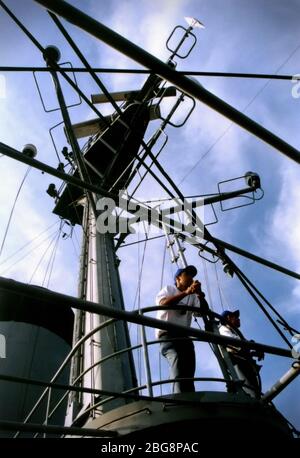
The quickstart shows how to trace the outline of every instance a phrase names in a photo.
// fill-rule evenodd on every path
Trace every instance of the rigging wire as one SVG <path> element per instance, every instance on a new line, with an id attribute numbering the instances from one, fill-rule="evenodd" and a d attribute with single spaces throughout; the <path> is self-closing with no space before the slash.
<path id="1" fill-rule="evenodd" d="M 224 137 L 234 124 L 232 121 L 227 127 L 217 138 L 210 147 L 206 150 L 191 168 L 183 177 L 180 181 L 179 185 L 183 183 L 186 179 L 200 163 L 209 153 L 220 140 Z M 271 82 L 271 78 L 268 79 L 268 80 L 258 91 L 247 104 L 241 112 L 244 113 L 249 107 L 265 89 L 269 84 Z M 277 69 L 275 73 L 276 75 L 282 67 L 287 63 L 296 52 L 300 49 L 300 45 L 298 45 L 287 58 Z"/>
<path id="2" fill-rule="evenodd" d="M 78 239 L 78 237 L 76 231 L 75 229 L 73 232 L 75 242 L 76 240 L 77 246 L 80 250 L 80 243 Z M 72 238 L 73 240 L 73 237 Z"/>
<path id="3" fill-rule="evenodd" d="M 279 318 L 280 322 L 286 326 L 286 328 L 290 334 L 290 335 L 294 335 L 293 334 L 291 331 L 291 329 L 292 329 L 287 322 L 271 303 L 267 300 L 264 296 L 255 286 L 246 276 L 243 272 L 238 269 L 238 272 L 241 276 L 251 287 L 257 294 L 269 307 L 277 316 Z"/>
<path id="4" fill-rule="evenodd" d="M 167 247 L 168 243 L 166 239 L 165 240 L 163 254 L 162 266 L 160 284 L 160 289 L 162 289 L 163 288 L 164 278 L 165 263 L 166 259 Z M 158 352 L 159 362 L 159 380 L 162 380 L 162 356 L 160 351 Z M 162 384 L 160 384 L 160 394 L 162 397 Z"/>
<path id="5" fill-rule="evenodd" d="M 216 276 L 218 290 L 220 302 L 221 307 L 222 311 L 224 311 L 224 307 L 222 298 L 222 294 L 221 291 L 219 278 L 217 270 L 216 263 L 214 263 L 215 274 Z"/>
<path id="6" fill-rule="evenodd" d="M 48 288 L 52 272 L 54 262 L 57 250 L 58 244 L 60 239 L 63 223 L 61 222 L 60 226 L 54 246 L 47 265 L 44 277 L 42 284 L 42 286 L 44 286 L 48 272 L 49 269 L 49 272 L 47 285 L 46 287 Z"/>
<path id="7" fill-rule="evenodd" d="M 138 273 L 139 271 L 138 284 L 136 294 L 138 309 L 139 311 L 140 309 L 140 305 L 141 275 L 141 271 L 140 250 L 140 244 L 138 244 L 137 247 Z M 142 384 L 142 378 L 141 365 L 142 367 L 141 358 L 141 348 L 142 347 L 138 348 L 137 369 L 139 384 L 140 387 Z M 136 329 L 136 339 L 137 345 L 141 343 L 141 331 L 139 326 L 137 324 Z M 140 236 L 140 235 L 138 230 L 138 240 Z M 145 242 L 144 247 L 146 243 L 147 242 Z"/>
<path id="8" fill-rule="evenodd" d="M 222 281 L 219 277 L 219 274 L 218 276 L 220 284 L 220 290 L 223 300 L 223 301 L 226 305 L 226 309 L 231 309 L 231 301 L 228 300 L 228 297 L 226 292 L 225 294 L 225 289 L 226 288 L 222 287 Z M 218 263 L 215 263 L 215 267 L 218 271 Z"/>
<path id="9" fill-rule="evenodd" d="M 75 257 L 79 259 L 80 255 L 78 252 L 76 247 L 74 241 L 73 237 L 71 237 L 71 242 L 74 250 L 75 256 Z"/>
<path id="10" fill-rule="evenodd" d="M 249 73 L 231 72 L 212 72 L 198 71 L 178 70 L 177 73 L 180 74 L 194 76 L 214 77 L 231 78 L 238 78 L 261 79 L 290 80 L 299 80 L 299 76 L 295 75 L 271 74 Z M 129 69 L 94 67 L 87 68 L 85 67 L 73 67 L 71 68 L 60 68 L 58 71 L 62 73 L 89 73 L 92 71 L 95 73 L 99 73 L 144 74 L 154 74 L 150 69 Z M 34 66 L 0 66 L 0 71 L 3 72 L 34 72 L 51 72 L 49 68 Z"/>
<path id="11" fill-rule="evenodd" d="M 135 295 L 134 302 L 132 310 L 135 310 L 136 306 L 138 307 L 138 310 L 140 310 L 141 296 L 141 287 L 143 271 L 144 264 L 147 244 L 150 228 L 149 224 L 147 230 L 145 223 L 143 220 L 143 225 L 145 236 L 144 244 L 143 249 L 142 258 L 140 261 L 140 243 L 138 243 L 138 252 L 137 256 L 138 260 L 138 282 Z M 141 348 L 139 348 L 137 352 L 138 370 L 138 376 L 140 385 L 142 384 L 141 381 L 142 376 L 141 375 Z M 136 328 L 136 340 L 137 344 L 140 344 L 141 335 L 140 334 L 139 325 Z M 129 332 L 132 324 L 133 323 L 129 323 L 128 328 Z M 140 235 L 138 230 L 138 240 Z"/>
<path id="12" fill-rule="evenodd" d="M 288 339 L 285 336 L 281 330 L 261 302 L 254 293 L 250 287 L 248 281 L 249 280 L 243 277 L 245 276 L 241 273 L 237 267 L 236 268 L 235 273 L 243 285 L 254 300 L 269 320 L 278 333 L 289 347 L 290 348 L 292 348 L 292 346 Z"/>
<path id="13" fill-rule="evenodd" d="M 140 259 L 140 244 L 138 244 L 138 270 L 139 272 L 137 289 L 134 302 L 134 309 L 137 301 L 138 310 L 140 310 L 141 298 L 141 287 L 143 271 L 144 264 L 148 238 L 148 235 L 150 226 L 148 226 L 148 233 L 146 230 L 145 223 L 143 222 L 146 239 L 144 243 L 142 257 L 141 262 Z M 141 346 L 138 350 L 138 369 L 140 385 L 142 384 L 141 379 L 142 381 L 141 370 L 141 350 L 142 352 Z M 137 344 L 141 344 L 141 335 L 139 326 L 137 324 Z M 139 237 L 139 231 L 138 233 L 138 239 Z M 130 330 L 130 325 L 129 328 Z"/>
<path id="14" fill-rule="evenodd" d="M 55 241 L 57 237 L 57 233 L 56 231 L 55 235 L 50 242 L 46 248 L 40 259 L 35 268 L 28 282 L 29 285 L 32 281 L 34 277 L 34 276 L 39 268 L 41 264 L 47 253 L 51 247 L 52 245 Z M 59 230 L 58 233 L 60 230 L 59 228 Z"/>
<path id="15" fill-rule="evenodd" d="M 26 171 L 24 176 L 21 182 L 14 200 L 13 206 L 12 206 L 8 221 L 6 227 L 3 239 L 1 244 L 0 251 L 0 258 L 2 254 L 8 233 L 15 208 L 21 191 L 25 181 L 31 169 L 31 166 L 29 166 Z"/>
<path id="16" fill-rule="evenodd" d="M 42 235 L 47 232 L 54 226 L 58 224 L 59 220 L 57 220 L 49 226 L 39 234 L 32 239 L 17 250 L 2 261 L 0 262 L 0 266 L 4 264 L 10 259 L 20 252 L 35 241 L 36 240 Z"/>
<path id="17" fill-rule="evenodd" d="M 214 310 L 212 298 L 211 292 L 210 285 L 208 277 L 207 267 L 205 262 L 203 258 L 201 257 L 202 264 L 204 273 L 205 283 L 208 296 L 209 300 L 209 305 L 212 310 Z"/>
<path id="18" fill-rule="evenodd" d="M 134 300 L 134 305 L 131 311 L 135 310 L 137 303 L 138 305 L 140 291 L 141 287 L 141 282 L 143 271 L 145 256 L 147 243 L 148 241 L 149 227 L 151 226 L 148 226 L 147 233 L 145 230 L 146 239 L 145 237 L 144 244 L 141 264 L 139 264 L 139 259 L 140 255 L 139 248 L 138 249 L 138 273 L 139 271 L 138 278 L 138 282 Z M 140 246 L 140 242 L 138 242 L 138 247 Z M 138 233 L 138 239 L 139 237 L 139 231 Z"/>
<path id="19" fill-rule="evenodd" d="M 162 289 L 164 282 L 164 273 L 166 257 L 167 247 L 167 240 L 165 240 L 164 248 L 163 253 L 162 268 L 161 272 L 160 287 Z"/>
<path id="20" fill-rule="evenodd" d="M 34 251 L 42 245 L 50 238 L 57 234 L 57 230 L 56 230 L 53 232 L 40 242 L 37 246 L 33 248 L 27 253 L 12 264 L 4 269 L 0 274 L 1 276 L 3 275 L 20 262 L 28 256 Z"/>
<path id="21" fill-rule="evenodd" d="M 53 269 L 56 256 L 58 250 L 58 246 L 60 238 L 60 236 L 58 236 L 56 244 L 55 251 L 53 255 L 52 263 L 50 269 L 48 280 L 46 287 L 49 288 L 49 285 L 52 274 Z"/>

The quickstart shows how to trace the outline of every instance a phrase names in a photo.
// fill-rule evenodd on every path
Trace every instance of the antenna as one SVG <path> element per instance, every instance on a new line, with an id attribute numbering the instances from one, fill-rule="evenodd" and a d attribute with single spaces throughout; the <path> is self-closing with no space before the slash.
<path id="1" fill-rule="evenodd" d="M 190 27 L 191 29 L 196 27 L 201 28 L 205 28 L 205 25 L 198 20 L 198 19 L 191 17 L 186 17 L 184 18 Z"/>
<path id="2" fill-rule="evenodd" d="M 205 28 L 204 24 L 203 24 L 198 20 L 194 18 L 190 17 L 184 17 L 189 26 L 188 28 L 183 27 L 179 25 L 174 28 L 169 37 L 166 43 L 167 49 L 172 53 L 168 60 L 168 64 L 170 65 L 174 64 L 173 59 L 175 56 L 179 58 L 184 59 L 188 57 L 197 42 L 197 38 L 192 32 L 193 28 L 196 27 L 201 28 Z M 184 32 L 180 40 L 175 49 L 172 49 L 169 45 L 170 41 L 177 30 L 183 30 Z M 184 43 L 188 38 L 191 38 L 191 47 L 187 50 L 185 54 L 179 54 L 178 52 Z"/>

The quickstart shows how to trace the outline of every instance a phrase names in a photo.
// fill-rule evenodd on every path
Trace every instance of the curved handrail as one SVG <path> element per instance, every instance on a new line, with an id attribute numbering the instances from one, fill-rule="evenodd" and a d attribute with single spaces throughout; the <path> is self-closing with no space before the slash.
<path id="1" fill-rule="evenodd" d="M 87 340 L 95 333 L 103 328 L 123 319 L 121 318 L 111 318 L 97 327 L 81 338 L 71 350 L 57 371 L 52 378 L 50 382 L 54 382 L 69 362 L 73 356 L 85 342 Z M 87 373 L 95 367 L 110 359 L 120 354 L 135 350 L 141 347 L 143 345 L 136 345 L 118 351 L 106 356 L 92 365 L 80 374 L 72 383 L 72 387 Z M 181 310 L 186 310 L 199 313 L 199 307 L 183 306 L 177 305 L 172 307 L 159 305 L 159 306 L 146 307 L 139 310 L 138 313 L 145 313 L 164 309 Z M 47 387 L 42 394 L 29 413 L 24 421 L 26 423 L 40 404 L 44 397 L 51 388 Z M 67 390 L 66 392 L 46 418 L 50 418 L 61 404 L 67 395 L 72 390 Z M 237 381 L 222 379 L 194 378 L 195 381 L 222 381 L 226 383 L 238 383 Z M 127 393 L 138 391 L 147 387 L 148 386 L 142 385 L 141 386 L 133 388 L 124 392 Z M 165 381 L 152 382 L 151 385 L 154 386 L 164 383 L 172 383 L 172 380 L 169 379 Z M 192 328 L 188 327 L 179 331 L 184 335 L 188 335 L 188 331 Z M 157 339 L 146 343 L 147 346 L 160 343 Z M 115 399 L 115 396 L 99 401 L 100 403 Z M 89 408 L 91 410 L 97 407 L 99 404 L 98 402 Z M 213 317 L 221 318 L 220 315 L 213 313 Z M 203 339 L 192 337 L 196 341 L 203 341 Z M 176 338 L 171 338 L 167 340 L 176 340 Z M 141 325 L 141 323 L 137 323 L 136 324 Z"/>
<path id="2" fill-rule="evenodd" d="M 55 382 L 58 377 L 69 362 L 74 354 L 76 353 L 82 344 L 96 332 L 118 320 L 114 318 L 110 318 L 110 319 L 100 325 L 81 338 L 75 345 L 71 350 L 67 356 L 50 381 L 51 383 Z M 36 410 L 36 409 L 40 404 L 49 390 L 51 388 L 47 387 L 40 396 L 31 410 L 23 422 L 24 424 L 30 419 L 32 415 Z M 18 437 L 18 432 L 17 434 L 13 437 Z"/>
<path id="3" fill-rule="evenodd" d="M 169 306 L 163 306 L 155 306 L 139 309 L 138 313 L 142 313 L 164 309 L 181 310 L 187 310 L 199 313 L 199 308 L 197 307 L 177 305 L 171 307 Z M 141 344 L 137 346 L 128 348 L 108 355 L 103 359 L 95 363 L 84 371 L 79 377 L 81 377 L 90 370 L 96 366 L 109 359 L 117 355 L 126 351 L 132 351 L 133 349 L 140 348 Z M 82 415 L 86 415 L 88 412 L 93 410 L 103 404 L 115 399 L 114 395 L 100 401 L 86 409 Z M 237 381 L 234 381 L 230 379 L 196 378 L 192 378 L 192 380 L 222 381 L 225 383 L 241 384 Z M 139 386 L 125 392 L 125 393 L 130 392 L 139 391 L 147 387 L 149 391 L 149 382 L 147 382 L 147 385 Z M 158 340 L 147 342 L 145 338 L 142 346 L 147 347 L 152 344 L 157 344 L 160 342 Z M 161 384 L 160 382 L 154 382 L 150 381 L 150 389 L 150 397 L 152 397 L 152 387 Z M 167 381 L 163 381 L 162 383 L 172 383 L 169 378 Z M 176 340 L 176 338 L 169 338 L 168 341 Z M 221 318 L 218 314 L 214 314 L 219 318 Z M 146 350 L 145 357 L 148 358 Z M 53 414 L 56 409 L 55 409 L 50 413 Z M 151 376 L 147 378 L 151 381 Z M 188 332 L 189 327 L 185 328 Z M 192 340 L 198 340 L 196 337 Z M 149 360 L 148 362 L 149 369 L 150 371 Z M 78 420 L 81 416 L 75 419 Z M 146 366 L 147 364 L 146 360 L 145 362 Z M 74 383 L 79 379 L 77 379 Z"/>
<path id="4" fill-rule="evenodd" d="M 87 340 L 95 333 L 107 326 L 108 326 L 119 320 L 115 318 L 111 318 L 97 327 L 81 338 L 71 350 L 59 368 L 50 381 L 52 384 L 56 380 L 73 356 L 85 342 Z M 109 359 L 114 357 L 118 354 L 124 353 L 128 351 L 132 351 L 133 347 L 129 347 L 121 350 L 119 352 L 115 352 L 105 357 L 88 368 L 81 374 L 80 373 L 80 378 L 90 371 L 94 367 Z M 24 422 L 25 423 L 29 420 L 40 404 L 48 392 L 50 388 L 46 388 L 39 398 L 34 406 L 25 419 Z M 47 418 L 50 418 L 61 404 L 67 395 L 71 391 L 67 391 L 52 410 Z M 174 306 L 174 310 L 175 309 L 180 310 L 185 309 L 183 310 L 199 311 L 197 307 L 178 306 Z M 169 309 L 173 307 L 155 306 L 151 308 L 155 309 L 154 310 L 167 308 Z M 152 341 L 151 344 L 153 344 L 157 344 L 159 341 Z M 78 377 L 72 384 L 73 385 L 78 382 Z M 135 348 L 139 348 L 143 345 L 140 345 Z M 150 343 L 148 341 L 147 345 L 149 345 Z M 169 339 L 171 340 L 177 340 L 176 339 Z M 17 437 L 18 433 L 14 436 Z M 142 311 L 145 309 L 139 309 Z M 186 328 L 188 332 L 189 328 Z M 194 340 L 198 340 L 196 337 Z"/>

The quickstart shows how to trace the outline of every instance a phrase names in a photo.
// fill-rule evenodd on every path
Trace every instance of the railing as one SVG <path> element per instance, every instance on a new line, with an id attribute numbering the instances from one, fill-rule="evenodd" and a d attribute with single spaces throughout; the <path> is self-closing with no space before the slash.
<path id="1" fill-rule="evenodd" d="M 47 424 L 57 410 L 72 391 L 77 391 L 101 395 L 106 397 L 91 405 L 80 415 L 75 419 L 77 423 L 80 418 L 109 402 L 119 397 L 132 400 L 132 401 L 142 399 L 160 402 L 166 402 L 166 398 L 159 396 L 153 396 L 153 387 L 173 383 L 180 380 L 188 380 L 186 379 L 167 379 L 152 381 L 150 360 L 148 350 L 149 346 L 159 344 L 158 340 L 147 341 L 145 329 L 144 325 L 141 325 L 142 335 L 142 343 L 137 345 L 122 349 L 104 357 L 87 368 L 79 374 L 75 380 L 69 385 L 63 385 L 56 383 L 59 376 L 74 356 L 88 340 L 95 334 L 106 327 L 114 324 L 118 319 L 112 318 L 106 321 L 92 330 L 77 342 L 71 350 L 49 383 L 16 377 L 0 376 L 0 379 L 9 379 L 22 383 L 41 385 L 46 387 L 22 424 L 29 426 L 28 422 L 40 406 L 43 400 L 47 397 L 47 405 L 45 419 L 42 428 L 38 429 L 36 425 L 32 425 L 32 431 L 37 431 L 36 436 L 43 432 L 44 438 L 47 433 L 51 433 L 59 431 L 59 427 L 55 430 L 55 426 Z M 146 377 L 146 383 L 120 393 L 76 386 L 83 380 L 85 375 L 96 367 L 111 359 L 128 352 L 137 350 L 143 348 L 144 360 L 144 366 Z M 239 391 L 243 385 L 242 381 L 237 379 L 231 372 L 231 368 L 228 366 L 228 376 L 223 378 L 203 377 L 196 377 L 189 380 L 204 382 L 210 382 L 225 383 L 230 391 Z M 51 407 L 51 397 L 53 389 L 60 389 L 65 391 L 61 398 L 57 401 L 56 405 Z M 163 306 L 140 309 L 139 314 L 155 311 L 164 308 Z M 175 306 L 171 309 L 186 310 L 200 312 L 196 307 Z M 72 435 L 77 433 L 71 428 L 65 427 L 60 430 L 62 434 L 68 434 L 68 429 Z M 189 335 L 192 328 L 188 327 L 182 330 L 182 334 Z M 139 393 L 145 389 L 148 391 L 148 397 Z M 89 433 L 82 427 L 82 436 Z M 192 337 L 193 341 L 203 341 L 203 339 Z M 172 401 L 169 397 L 167 402 L 173 402 L 178 405 L 178 400 Z M 105 435 L 106 431 L 100 431 L 98 436 Z M 30 430 L 25 428 L 21 427 L 17 430 Z M 170 341 L 177 340 L 174 338 L 170 339 Z M 107 432 L 108 437 L 111 434 Z M 18 422 L 15 426 L 17 429 Z M 18 431 L 15 436 L 19 435 Z"/>

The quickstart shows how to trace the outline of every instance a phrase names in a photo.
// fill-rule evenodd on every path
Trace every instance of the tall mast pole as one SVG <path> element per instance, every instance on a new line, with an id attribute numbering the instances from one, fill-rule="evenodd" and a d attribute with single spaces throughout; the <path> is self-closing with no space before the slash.
<path id="1" fill-rule="evenodd" d="M 89 234 L 88 229 L 89 207 L 87 199 L 85 199 L 82 224 L 83 230 L 81 247 L 80 262 L 78 285 L 78 297 L 83 300 L 87 300 L 87 283 L 88 261 L 88 254 Z M 84 365 L 84 358 L 83 349 L 81 346 L 72 359 L 71 376 L 70 384 L 74 383 L 79 377 L 80 381 L 79 384 L 82 388 L 83 384 L 80 375 L 83 371 Z M 75 313 L 73 339 L 73 347 L 84 336 L 85 330 L 85 324 L 86 312 L 76 308 Z M 83 407 L 83 396 L 80 391 L 76 391 L 69 394 L 69 407 L 71 410 L 70 414 L 72 422 Z"/>
<path id="2" fill-rule="evenodd" d="M 97 303 L 103 303 L 109 307 L 121 310 L 125 310 L 118 269 L 118 261 L 115 252 L 113 235 L 108 233 L 104 234 L 99 233 L 96 228 L 96 220 L 90 208 L 89 213 L 89 238 L 87 280 L 87 299 Z M 109 390 L 120 392 L 136 387 L 136 379 L 133 358 L 131 352 L 127 352 L 110 359 L 90 370 L 84 377 L 84 386 L 97 389 Z M 116 322 L 95 333 L 85 344 L 84 353 L 84 371 L 102 359 L 122 349 L 130 347 L 129 334 L 126 321 L 117 321 Z M 97 314 L 87 313 L 85 321 L 85 334 L 96 328 L 109 318 Z M 119 398 L 110 403 L 105 403 L 101 409 L 102 413 L 113 408 L 121 406 L 125 403 L 124 399 Z M 85 406 L 96 401 L 92 394 L 84 394 Z"/>

